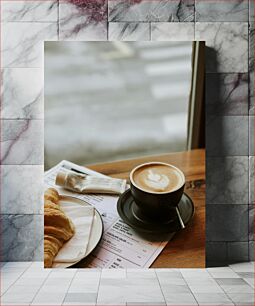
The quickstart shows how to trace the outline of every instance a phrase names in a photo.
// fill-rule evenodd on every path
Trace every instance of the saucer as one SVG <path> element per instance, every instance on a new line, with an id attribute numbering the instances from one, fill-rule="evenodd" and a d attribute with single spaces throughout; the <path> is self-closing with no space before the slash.
<path id="1" fill-rule="evenodd" d="M 119 214 L 123 221 L 135 230 L 146 233 L 173 233 L 178 231 L 182 229 L 178 216 L 175 210 L 173 215 L 166 221 L 162 222 L 163 221 L 157 222 L 147 219 L 147 220 L 137 217 L 135 210 L 136 205 L 131 193 L 130 188 L 124 192 L 124 193 L 120 195 L 117 205 L 117 209 Z M 188 195 L 184 193 L 178 205 L 179 212 L 182 220 L 185 226 L 189 223 L 192 218 L 194 214 L 194 205 L 191 199 Z"/>

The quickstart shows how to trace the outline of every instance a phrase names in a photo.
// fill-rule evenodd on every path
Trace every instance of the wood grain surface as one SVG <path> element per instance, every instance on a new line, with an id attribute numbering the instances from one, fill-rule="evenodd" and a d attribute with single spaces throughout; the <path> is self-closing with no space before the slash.
<path id="1" fill-rule="evenodd" d="M 106 163 L 86 166 L 87 167 L 99 172 L 113 177 L 129 179 L 129 174 L 132 169 L 138 165 L 146 162 L 157 161 L 169 163 L 174 165 L 181 169 L 184 173 L 186 178 L 185 192 L 192 198 L 195 206 L 195 214 L 189 225 L 183 230 L 177 233 L 160 254 L 151 267 L 154 268 L 205 268 L 205 150 L 195 150 L 154 156 L 150 156 L 139 158 Z"/>

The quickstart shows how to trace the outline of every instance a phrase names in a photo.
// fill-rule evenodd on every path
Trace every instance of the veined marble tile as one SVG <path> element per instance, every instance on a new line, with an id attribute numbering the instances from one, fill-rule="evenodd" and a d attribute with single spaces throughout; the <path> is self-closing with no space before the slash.
<path id="1" fill-rule="evenodd" d="M 249 21 L 252 21 L 250 22 L 254 21 L 254 0 L 249 0 Z"/>
<path id="2" fill-rule="evenodd" d="M 194 0 L 170 0 L 172 1 L 164 0 L 140 0 L 136 1 L 130 0 L 108 0 L 108 7 L 109 21 L 142 22 L 151 21 L 160 22 L 158 21 L 175 22 L 190 22 L 194 21 Z"/>
<path id="3" fill-rule="evenodd" d="M 155 305 L 158 305 L 158 303 L 162 303 L 166 301 L 165 300 L 160 287 L 158 283 L 156 283 L 152 285 L 137 285 L 137 279 L 136 281 L 132 280 L 132 284 L 128 284 L 126 288 L 127 288 L 126 294 L 126 302 L 129 303 L 137 303 L 141 302 L 146 303 L 151 303 Z"/>
<path id="4" fill-rule="evenodd" d="M 71 303 L 68 305 L 75 305 L 76 303 L 80 303 L 80 305 L 92 305 L 96 303 L 97 293 L 88 293 L 81 292 L 77 293 L 67 293 L 66 298 L 65 296 L 64 304 L 69 303 Z"/>
<path id="5" fill-rule="evenodd" d="M 247 0 L 236 0 L 226 1 L 212 0 L 208 1 L 200 0 L 196 0 L 196 21 L 204 21 L 208 22 L 213 21 L 235 21 L 235 22 L 239 21 L 248 22 L 248 14 L 249 6 Z"/>
<path id="6" fill-rule="evenodd" d="M 250 71 L 249 76 L 249 114 L 251 115 L 255 115 L 255 110 L 254 112 L 255 107 L 254 92 L 254 71 L 252 71 L 254 70 Z"/>
<path id="7" fill-rule="evenodd" d="M 248 155 L 248 120 L 249 116 L 208 116 L 206 124 L 206 144 L 207 152 L 208 156 L 227 156 L 231 155 L 242 156 Z"/>
<path id="8" fill-rule="evenodd" d="M 254 156 L 250 156 L 249 159 L 249 181 L 250 185 L 249 192 L 249 204 L 253 204 L 253 205 L 255 204 L 254 199 Z"/>
<path id="9" fill-rule="evenodd" d="M 108 39 L 111 40 L 136 41 L 136 40 L 149 41 L 150 39 L 150 24 L 148 23 L 142 23 L 122 22 L 110 22 L 109 25 L 108 31 L 109 31 L 108 35 Z"/>
<path id="10" fill-rule="evenodd" d="M 207 205 L 206 214 L 206 237 L 207 241 L 228 241 L 232 242 L 239 241 L 248 241 L 248 205 L 225 205 Z"/>
<path id="11" fill-rule="evenodd" d="M 1 227 L 2 244 L 1 259 L 3 261 L 28 261 L 41 259 L 41 254 L 37 251 L 42 248 L 38 246 L 42 244 L 43 230 L 43 215 L 1 215 L 0 217 L 2 226 Z"/>
<path id="12" fill-rule="evenodd" d="M 2 68 L 11 67 L 42 67 L 43 65 L 44 46 L 43 43 L 44 40 L 57 40 L 57 23 L 39 22 L 9 22 L 1 24 L 2 36 Z"/>
<path id="13" fill-rule="evenodd" d="M 254 124 L 255 124 L 254 120 L 254 116 L 249 116 L 249 155 L 255 156 L 254 151 L 254 136 L 255 138 L 254 131 Z"/>
<path id="14" fill-rule="evenodd" d="M 249 241 L 249 259 L 250 261 L 254 261 L 254 241 Z"/>
<path id="15" fill-rule="evenodd" d="M 2 152 L 1 157 L 1 164 L 9 164 L 13 165 L 20 164 L 28 164 L 26 165 L 34 164 L 43 165 L 43 124 L 44 124 L 43 120 L 1 120 L 1 148 Z"/>
<path id="16" fill-rule="evenodd" d="M 249 27 L 249 73 L 249 100 L 249 113 L 253 115 L 255 114 L 254 109 L 255 105 L 254 98 L 254 23 L 252 22 Z"/>
<path id="17" fill-rule="evenodd" d="M 2 100 L 1 119 L 43 119 L 43 73 L 42 69 L 38 68 L 6 68 L 2 70 L 2 79 L 1 94 Z"/>
<path id="18" fill-rule="evenodd" d="M 239 306 L 246 306 L 250 305 L 253 306 L 254 304 L 254 292 L 252 293 L 228 293 L 229 298 L 233 301 L 234 305 Z"/>
<path id="19" fill-rule="evenodd" d="M 237 273 L 242 273 L 246 272 L 247 273 L 254 272 L 254 262 L 240 262 L 242 263 L 238 263 L 229 265 L 229 267 Z"/>
<path id="20" fill-rule="evenodd" d="M 186 305 L 198 305 L 197 301 L 195 299 L 193 294 L 191 293 L 171 293 L 165 294 L 164 292 L 164 295 L 166 302 L 168 306 L 172 305 L 174 306 L 181 305 L 179 306 Z M 155 305 L 157 305 L 156 303 Z"/>
<path id="21" fill-rule="evenodd" d="M 250 204 L 252 205 L 249 205 L 249 239 L 250 241 L 254 241 L 254 204 Z"/>
<path id="22" fill-rule="evenodd" d="M 29 214 L 36 213 L 34 214 L 42 213 L 43 195 L 43 166 L 31 165 L 1 165 L 1 179 L 2 177 L 1 186 L 2 190 L 1 195 L 1 214 Z"/>
<path id="23" fill-rule="evenodd" d="M 33 21 L 38 22 L 42 21 L 57 22 L 58 18 L 58 0 L 37 1 L 33 1 L 19 0 L 20 1 L 13 0 L 11 1 L 5 0 L 1 2 L 2 17 L 2 21 Z"/>
<path id="24" fill-rule="evenodd" d="M 192 23 L 173 23 L 162 22 L 158 23 L 152 23 L 151 26 L 151 40 L 160 41 L 160 40 L 185 41 L 193 41 L 194 39 L 194 24 Z"/>
<path id="25" fill-rule="evenodd" d="M 224 265 L 226 262 L 227 264 L 227 243 L 225 242 L 210 242 L 206 241 L 206 267 L 216 267 Z"/>
<path id="26" fill-rule="evenodd" d="M 126 269 L 102 269 L 101 278 L 102 279 L 122 279 L 124 278 L 125 280 L 127 272 Z"/>
<path id="27" fill-rule="evenodd" d="M 206 56 L 206 72 L 221 72 L 225 73 L 234 72 L 248 72 L 248 23 L 234 22 L 215 22 L 203 23 L 199 22 L 195 24 L 195 40 L 205 40 L 207 45 Z"/>
<path id="28" fill-rule="evenodd" d="M 208 157 L 206 162 L 207 176 L 207 183 L 206 200 L 208 205 L 213 204 L 248 204 L 248 188 L 249 184 L 248 163 L 248 156 L 234 156 L 232 157 L 226 157 L 222 158 L 214 157 Z"/>
<path id="29" fill-rule="evenodd" d="M 60 1 L 59 6 L 59 40 L 91 40 L 95 41 L 102 40 L 107 40 L 107 4 L 106 0 L 97 0 L 90 3 L 89 1 L 85 0 L 79 1 Z"/>
<path id="30" fill-rule="evenodd" d="M 252 71 L 250 70 L 254 71 L 254 25 L 253 23 L 249 25 L 249 70 Z"/>
<path id="31" fill-rule="evenodd" d="M 227 244 L 228 262 L 228 263 L 241 262 L 245 262 L 249 260 L 249 243 L 248 241 L 246 242 L 228 242 Z"/>
<path id="32" fill-rule="evenodd" d="M 248 115 L 248 73 L 233 73 L 229 74 L 213 73 L 206 73 L 206 113 L 209 115 Z"/>
<path id="33" fill-rule="evenodd" d="M 232 305 L 234 306 L 234 304 L 225 293 L 221 292 L 217 293 L 209 293 L 210 291 L 206 293 L 195 293 L 194 295 L 199 305 L 221 305 Z"/>

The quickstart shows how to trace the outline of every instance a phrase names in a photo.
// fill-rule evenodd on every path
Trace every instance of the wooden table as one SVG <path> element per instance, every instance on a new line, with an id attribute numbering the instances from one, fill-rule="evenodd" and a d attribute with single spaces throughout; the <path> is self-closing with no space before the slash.
<path id="1" fill-rule="evenodd" d="M 205 268 L 205 150 L 193 150 L 183 152 L 166 154 L 119 161 L 93 165 L 87 167 L 104 174 L 117 178 L 123 178 L 128 179 L 130 171 L 136 166 L 142 163 L 153 161 L 157 161 L 169 163 L 174 165 L 181 169 L 184 173 L 186 178 L 185 192 L 192 198 L 195 206 L 195 214 L 190 224 L 183 230 L 177 233 L 171 241 L 170 241 L 151 267 L 154 268 L 178 268 L 182 267 L 191 268 Z"/>

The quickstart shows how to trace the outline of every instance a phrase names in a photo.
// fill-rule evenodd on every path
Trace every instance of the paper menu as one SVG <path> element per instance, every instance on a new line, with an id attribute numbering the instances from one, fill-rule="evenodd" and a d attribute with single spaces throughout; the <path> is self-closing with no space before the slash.
<path id="1" fill-rule="evenodd" d="M 104 175 L 84 167 L 81 167 L 68 161 L 64 160 L 46 172 L 44 176 L 45 189 L 49 187 L 53 187 L 59 190 L 60 194 L 63 194 L 73 196 L 85 201 L 94 206 L 98 211 L 102 217 L 104 225 L 104 231 L 102 239 L 98 246 L 90 257 L 88 267 L 99 268 L 148 268 L 157 257 L 171 238 L 172 238 L 173 234 L 162 235 L 160 241 L 151 241 L 150 236 L 143 236 L 136 232 L 119 218 L 117 211 L 117 206 L 118 196 L 110 195 L 79 194 L 74 192 L 70 192 L 55 185 L 55 180 L 56 174 L 60 171 L 73 171 L 98 176 L 102 176 Z"/>

